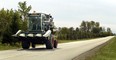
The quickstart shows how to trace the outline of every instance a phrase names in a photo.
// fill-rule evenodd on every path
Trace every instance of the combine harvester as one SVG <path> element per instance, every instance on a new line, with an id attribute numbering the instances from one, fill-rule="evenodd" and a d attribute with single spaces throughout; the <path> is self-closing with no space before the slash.
<path id="1" fill-rule="evenodd" d="M 17 33 L 11 36 L 17 37 L 16 38 L 22 42 L 22 48 L 25 49 L 29 49 L 31 44 L 32 48 L 35 48 L 35 44 L 45 44 L 47 49 L 50 49 L 57 48 L 57 44 L 58 44 L 57 40 L 54 40 L 55 27 L 54 26 L 53 17 L 49 14 L 41 13 L 37 13 L 33 12 L 35 13 L 29 13 L 28 16 L 28 30 L 25 32 L 21 30 L 17 31 Z"/>

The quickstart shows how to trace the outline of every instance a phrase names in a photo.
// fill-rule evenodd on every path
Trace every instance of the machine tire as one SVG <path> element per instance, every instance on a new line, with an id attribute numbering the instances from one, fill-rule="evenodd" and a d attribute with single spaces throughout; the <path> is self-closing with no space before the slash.
<path id="1" fill-rule="evenodd" d="M 22 41 L 22 48 L 25 49 L 29 49 L 30 45 L 30 42 L 28 41 Z"/>
<path id="2" fill-rule="evenodd" d="M 33 42 L 32 44 L 32 48 L 35 48 L 35 44 Z"/>
<path id="3" fill-rule="evenodd" d="M 50 40 L 46 40 L 45 45 L 46 45 L 46 49 L 53 49 L 52 42 L 51 44 Z"/>
<path id="4" fill-rule="evenodd" d="M 54 40 L 54 48 L 57 48 L 58 43 L 57 40 Z"/>

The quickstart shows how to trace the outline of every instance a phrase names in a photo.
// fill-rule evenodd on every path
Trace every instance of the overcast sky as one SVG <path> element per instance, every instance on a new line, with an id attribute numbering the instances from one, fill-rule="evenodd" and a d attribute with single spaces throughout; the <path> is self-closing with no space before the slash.
<path id="1" fill-rule="evenodd" d="M 21 1 L 27 1 L 27 5 L 31 5 L 32 7 L 32 8 L 31 12 L 35 11 L 37 12 L 41 12 L 53 15 L 55 24 L 58 27 L 79 27 L 79 26 L 83 20 L 87 21 L 91 21 L 91 20 L 93 21 L 100 22 L 101 26 L 106 27 L 106 28 L 109 27 L 113 30 L 112 31 L 116 33 L 116 0 L 0 0 L 0 9 L 5 8 L 5 9 L 9 9 L 13 8 L 14 10 L 17 9 L 18 9 L 18 2 Z"/>

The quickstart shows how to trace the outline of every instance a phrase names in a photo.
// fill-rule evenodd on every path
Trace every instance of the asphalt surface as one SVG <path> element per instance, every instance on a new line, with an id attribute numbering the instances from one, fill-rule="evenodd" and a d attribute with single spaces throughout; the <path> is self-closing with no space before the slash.
<path id="1" fill-rule="evenodd" d="M 50 49 L 45 49 L 45 46 L 38 46 L 37 48 L 33 49 L 25 50 L 21 49 L 11 50 L 0 51 L 0 60 L 71 60 L 75 57 L 85 52 L 94 48 L 95 47 L 108 41 L 112 38 L 113 38 L 113 36 L 109 36 L 109 37 L 100 38 L 96 39 L 81 41 L 66 43 L 59 44 L 57 49 L 49 50 Z"/>

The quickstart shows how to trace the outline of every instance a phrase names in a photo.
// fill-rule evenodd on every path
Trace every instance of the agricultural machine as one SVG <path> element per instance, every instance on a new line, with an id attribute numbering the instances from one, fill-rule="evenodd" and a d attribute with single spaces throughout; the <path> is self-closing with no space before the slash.
<path id="1" fill-rule="evenodd" d="M 58 44 L 57 40 L 54 39 L 54 26 L 53 17 L 49 14 L 41 13 L 37 13 L 33 12 L 35 13 L 29 13 L 28 16 L 28 21 L 27 26 L 28 24 L 28 30 L 25 32 L 21 30 L 17 31 L 17 33 L 11 36 L 17 37 L 16 38 L 22 42 L 22 48 L 25 49 L 29 49 L 31 45 L 33 49 L 34 47 L 35 49 L 36 44 L 45 44 L 47 49 L 50 49 L 57 48 L 57 44 Z"/>

